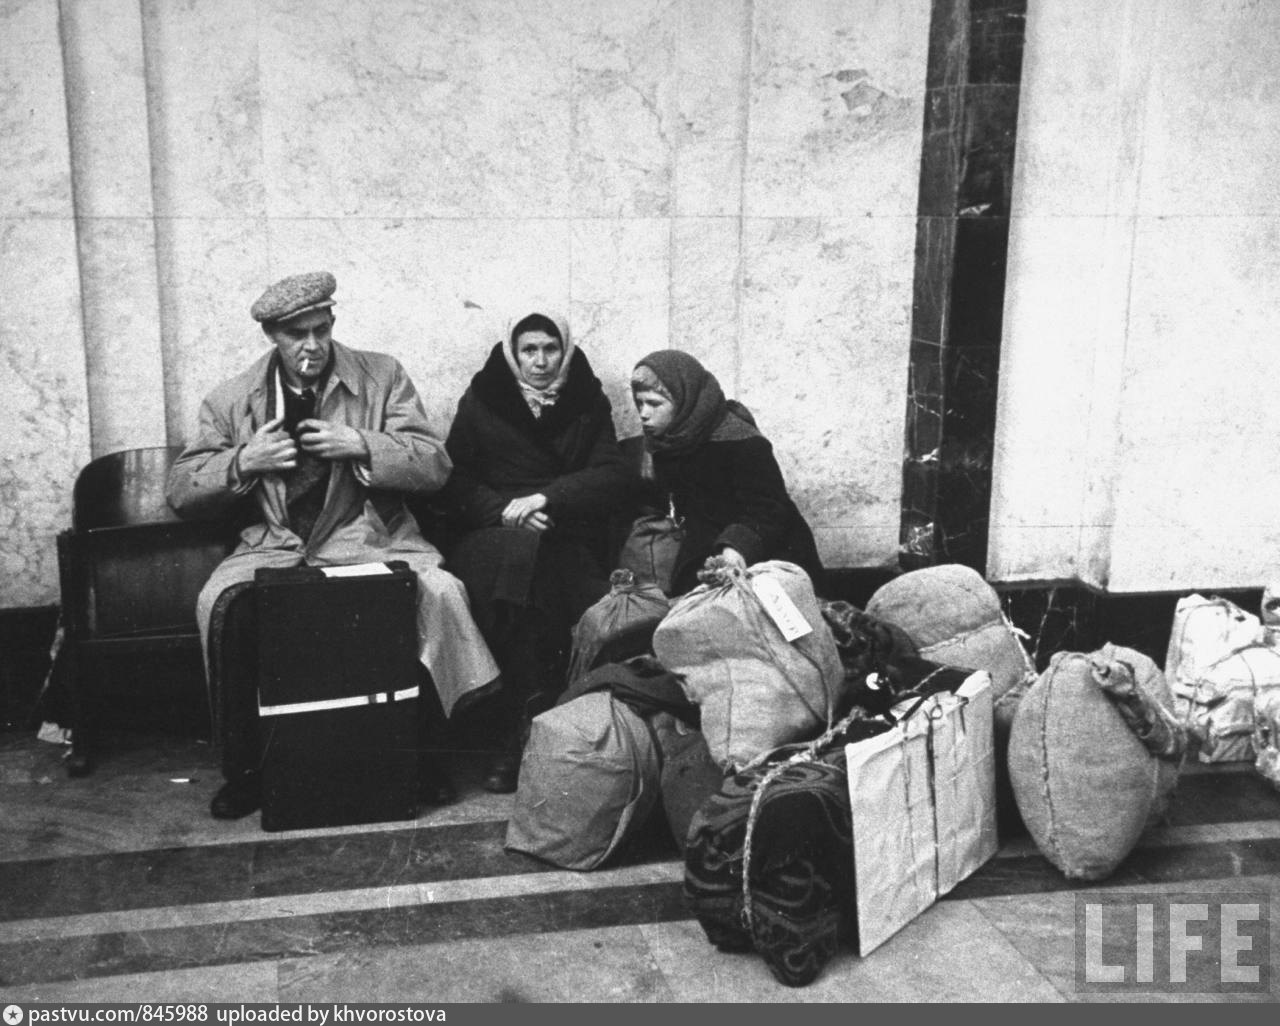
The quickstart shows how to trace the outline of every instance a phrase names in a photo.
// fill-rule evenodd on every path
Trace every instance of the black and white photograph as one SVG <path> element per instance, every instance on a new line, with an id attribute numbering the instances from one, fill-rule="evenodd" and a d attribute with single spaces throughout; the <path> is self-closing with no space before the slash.
<path id="1" fill-rule="evenodd" d="M 531 1004 L 585 1023 L 620 1007 L 826 1005 L 1276 1004 L 1280 995 L 1280 0 L 0 0 L 0 361 L 8 387 L 0 473 L 0 1001 L 6 1026 L 68 1021 L 203 1024 L 520 1021 Z"/>

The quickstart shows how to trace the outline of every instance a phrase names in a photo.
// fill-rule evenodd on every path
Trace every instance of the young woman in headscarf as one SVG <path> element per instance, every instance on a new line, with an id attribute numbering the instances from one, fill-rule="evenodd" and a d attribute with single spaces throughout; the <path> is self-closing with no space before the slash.
<path id="1" fill-rule="evenodd" d="M 450 551 L 446 567 L 466 584 L 475 619 L 502 670 L 503 689 L 486 703 L 483 714 L 500 734 L 501 751 L 489 766 L 484 786 L 493 792 L 509 792 L 516 788 L 524 726 L 564 687 L 572 628 L 585 609 L 609 591 L 606 548 L 611 514 L 625 502 L 629 477 L 616 437 L 610 404 L 584 353 L 575 346 L 566 320 L 550 313 L 535 312 L 513 319 L 461 399 L 445 446 L 455 466 L 442 496 L 445 511 L 467 532 Z"/>
<path id="2" fill-rule="evenodd" d="M 726 399 L 718 380 L 694 357 L 679 350 L 660 350 L 640 359 L 631 376 L 631 390 L 644 433 L 646 452 L 646 503 L 673 516 L 682 527 L 683 536 L 673 570 L 670 595 L 682 595 L 698 584 L 696 574 L 710 556 L 720 555 L 744 566 L 767 560 L 785 560 L 801 566 L 820 590 L 823 570 L 811 530 L 788 493 L 770 442 L 761 434 L 751 413 L 739 401 Z"/>

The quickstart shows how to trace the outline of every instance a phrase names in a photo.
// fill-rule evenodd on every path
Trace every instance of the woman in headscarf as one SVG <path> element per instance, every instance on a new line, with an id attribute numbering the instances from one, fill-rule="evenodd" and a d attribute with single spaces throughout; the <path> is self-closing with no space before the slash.
<path id="1" fill-rule="evenodd" d="M 660 350 L 640 359 L 631 376 L 631 390 L 645 436 L 647 502 L 679 523 L 683 536 L 672 573 L 671 595 L 682 595 L 697 585 L 697 573 L 710 556 L 720 555 L 743 567 L 764 560 L 785 560 L 799 565 L 809 574 L 816 589 L 822 588 L 822 567 L 811 530 L 790 497 L 769 441 L 761 434 L 751 413 L 739 401 L 726 399 L 718 380 L 692 356 L 679 350 Z"/>
<path id="2" fill-rule="evenodd" d="M 585 609 L 609 591 L 606 548 L 611 514 L 625 502 L 629 477 L 617 442 L 610 404 L 584 353 L 575 346 L 566 320 L 551 313 L 534 312 L 513 319 L 462 397 L 445 446 L 455 466 L 441 499 L 448 514 L 467 532 L 451 550 L 446 566 L 466 584 L 474 617 L 501 668 L 503 686 L 484 711 L 500 736 L 501 750 L 489 767 L 484 787 L 499 793 L 516 789 L 524 726 L 564 687 L 572 628 Z"/>

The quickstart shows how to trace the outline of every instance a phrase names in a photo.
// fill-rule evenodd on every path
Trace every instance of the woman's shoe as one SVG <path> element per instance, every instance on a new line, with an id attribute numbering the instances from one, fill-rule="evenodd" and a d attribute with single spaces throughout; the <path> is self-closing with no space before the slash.
<path id="1" fill-rule="evenodd" d="M 492 793 L 505 794 L 517 791 L 520 762 L 520 753 L 502 752 L 493 758 L 489 765 L 483 784 L 484 789 Z"/>

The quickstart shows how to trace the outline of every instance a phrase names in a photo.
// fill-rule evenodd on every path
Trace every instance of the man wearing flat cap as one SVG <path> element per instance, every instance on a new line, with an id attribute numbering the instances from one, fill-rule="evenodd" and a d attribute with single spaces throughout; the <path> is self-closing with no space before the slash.
<path id="1" fill-rule="evenodd" d="M 465 590 L 458 580 L 440 568 L 441 553 L 423 538 L 403 499 L 406 493 L 430 494 L 443 486 L 452 468 L 442 441 L 432 435 L 414 386 L 398 361 L 387 355 L 348 348 L 333 339 L 335 278 L 326 271 L 288 277 L 269 287 L 249 310 L 274 347 L 247 369 L 213 389 L 200 408 L 197 433 L 171 469 L 166 493 L 178 514 L 194 518 L 222 515 L 247 496 L 257 508 L 256 522 L 242 531 L 238 547 L 216 568 L 198 598 L 197 616 L 206 647 L 212 613 L 219 595 L 234 583 L 252 581 L 258 567 L 327 566 L 405 560 L 417 575 L 420 658 L 435 683 L 445 714 L 493 683 L 500 672 L 470 614 Z M 255 719 L 251 725 L 255 745 L 228 745 L 224 751 L 225 784 L 213 799 L 211 810 L 217 818 L 237 818 L 257 809 L 261 801 Z M 446 779 L 423 784 L 423 801 L 440 802 L 452 798 Z M 238 695 L 237 715 L 257 717 L 253 699 Z"/>

